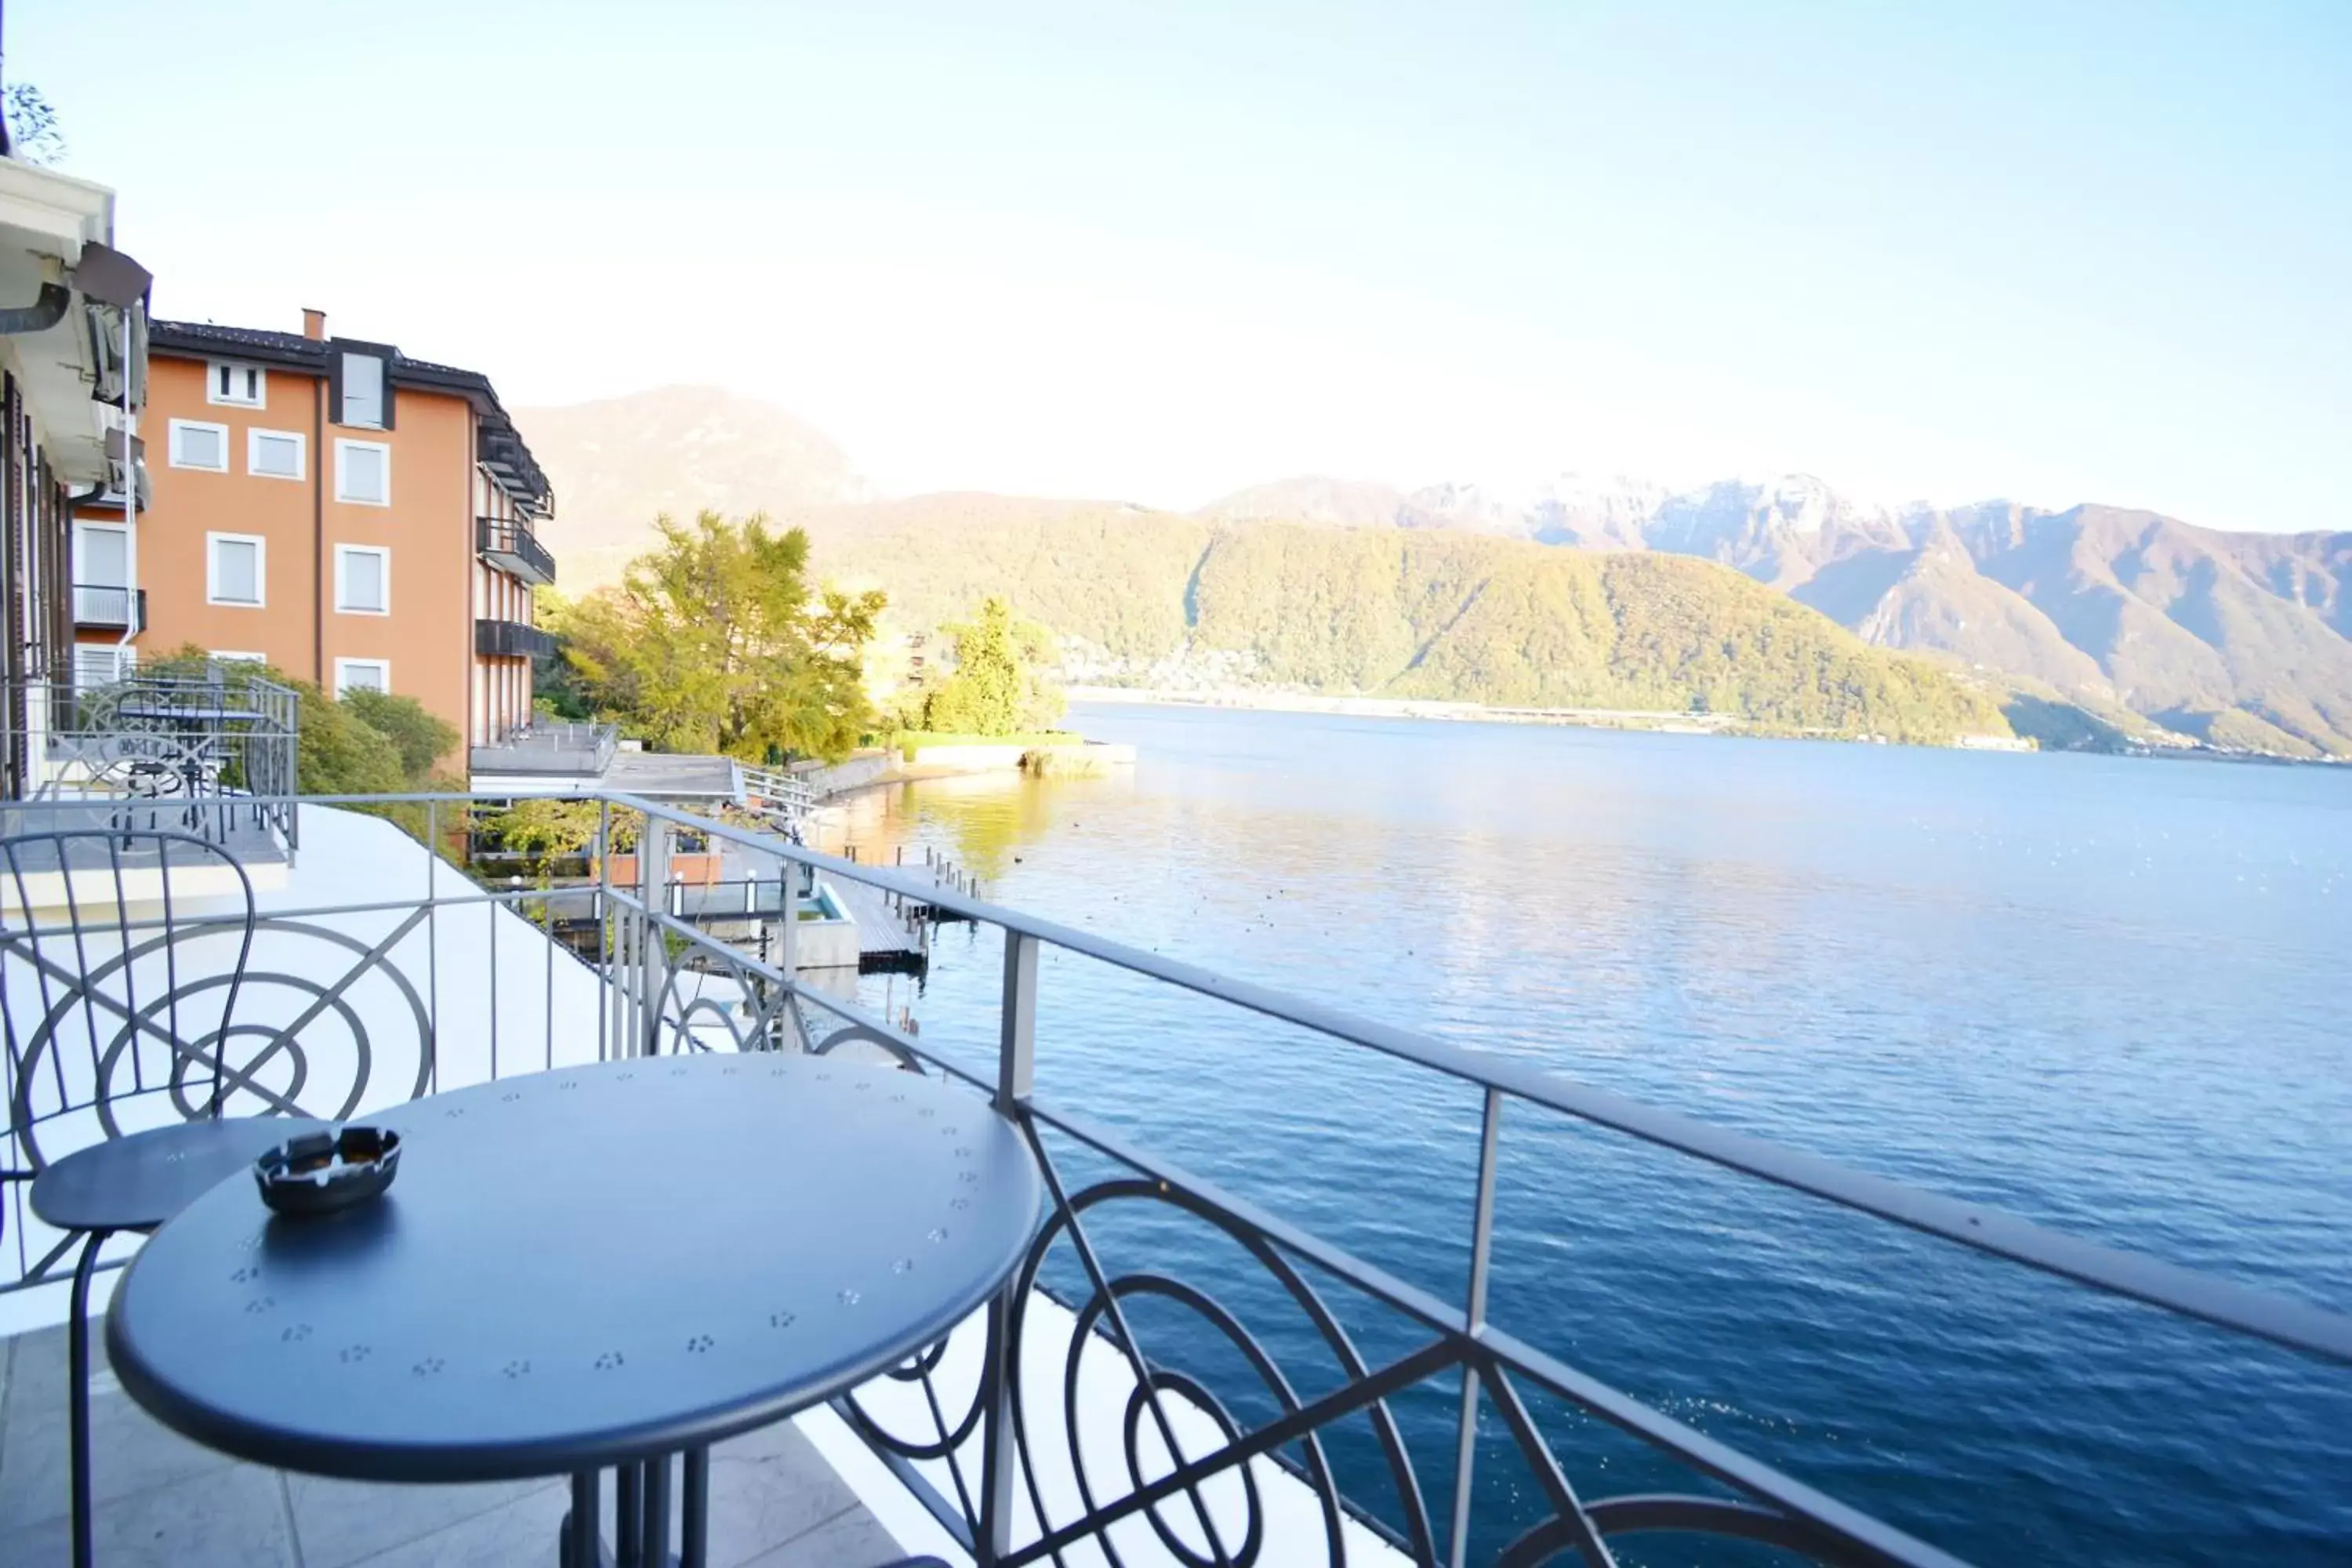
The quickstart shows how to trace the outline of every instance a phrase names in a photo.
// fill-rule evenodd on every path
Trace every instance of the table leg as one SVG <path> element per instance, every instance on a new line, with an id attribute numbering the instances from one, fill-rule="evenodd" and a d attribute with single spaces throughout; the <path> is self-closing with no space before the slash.
<path id="1" fill-rule="evenodd" d="M 682 1549 L 679 1568 L 708 1568 L 709 1451 L 706 1447 L 688 1450 L 684 1457 L 681 1500 L 682 1525 Z"/>
<path id="2" fill-rule="evenodd" d="M 620 1568 L 640 1568 L 644 1515 L 643 1467 L 631 1462 L 616 1467 L 616 1504 L 615 1534 L 616 1556 Z"/>
<path id="3" fill-rule="evenodd" d="M 599 1472 L 592 1470 L 575 1473 L 572 1479 L 572 1508 L 564 1521 L 560 1555 L 562 1568 L 600 1568 L 601 1550 L 601 1503 L 599 1496 Z"/>
<path id="4" fill-rule="evenodd" d="M 670 1531 L 669 1489 L 670 1461 L 667 1455 L 646 1463 L 644 1525 L 637 1560 L 646 1568 L 664 1568 L 667 1564 Z"/>

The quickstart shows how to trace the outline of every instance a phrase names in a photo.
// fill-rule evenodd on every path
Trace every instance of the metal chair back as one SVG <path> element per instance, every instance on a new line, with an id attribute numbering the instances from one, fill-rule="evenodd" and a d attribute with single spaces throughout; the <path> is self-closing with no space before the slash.
<path id="1" fill-rule="evenodd" d="M 25 831 L 0 840 L 0 1017 L 5 1017 L 10 1165 L 36 1170 L 79 1147 L 177 1121 L 219 1117 L 238 1094 L 228 1062 L 232 1040 L 268 1029 L 238 1025 L 236 1012 L 257 926 L 252 881 L 234 855 L 194 834 L 157 829 Z"/>

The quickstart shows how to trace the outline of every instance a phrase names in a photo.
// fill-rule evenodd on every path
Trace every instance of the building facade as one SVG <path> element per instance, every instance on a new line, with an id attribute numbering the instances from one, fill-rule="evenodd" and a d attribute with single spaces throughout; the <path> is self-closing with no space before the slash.
<path id="1" fill-rule="evenodd" d="M 552 581 L 555 566 L 534 531 L 552 512 L 552 491 L 482 374 L 409 358 L 392 344 L 329 336 L 323 312 L 306 310 L 301 333 L 158 321 L 151 328 L 148 402 L 142 426 L 153 495 L 128 513 L 119 493 L 77 509 L 72 548 L 76 679 L 84 685 L 116 679 L 137 661 L 192 645 L 219 657 L 260 658 L 336 696 L 365 687 L 414 697 L 475 746 L 496 742 L 530 721 L 533 658 L 551 644 L 533 624 L 533 590 Z"/>
<path id="2" fill-rule="evenodd" d="M 113 247 L 116 203 L 110 189 L 9 157 L 0 135 L 0 705 L 5 705 L 5 740 L 0 740 L 0 796 L 17 798 L 37 788 L 42 739 L 68 699 L 75 632 L 69 519 L 80 500 L 140 485 L 137 451 L 124 436 L 124 412 L 135 414 L 145 393 L 147 276 Z"/>

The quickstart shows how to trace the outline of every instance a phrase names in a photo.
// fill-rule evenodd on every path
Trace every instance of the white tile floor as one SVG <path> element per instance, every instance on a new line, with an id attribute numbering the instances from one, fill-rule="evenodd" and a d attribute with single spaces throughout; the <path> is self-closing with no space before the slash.
<path id="1" fill-rule="evenodd" d="M 441 1568 L 446 1565 L 553 1564 L 558 1525 L 568 1505 L 568 1486 L 562 1479 L 461 1487 L 398 1487 L 346 1482 L 261 1468 L 217 1455 L 164 1430 L 131 1402 L 104 1368 L 102 1322 L 91 1335 L 101 1363 L 92 1386 L 96 1552 L 100 1568 Z M 714 1448 L 710 1503 L 712 1568 L 873 1568 L 905 1555 L 802 1434 L 789 1422 Z M 65 1333 L 57 1327 L 0 1342 L 0 1565 L 47 1568 L 69 1562 Z"/>

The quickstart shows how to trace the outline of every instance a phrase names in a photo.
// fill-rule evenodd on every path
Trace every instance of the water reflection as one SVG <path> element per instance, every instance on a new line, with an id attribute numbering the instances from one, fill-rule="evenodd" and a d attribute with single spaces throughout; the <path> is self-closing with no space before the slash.
<path id="1" fill-rule="evenodd" d="M 831 841 L 877 860 L 937 847 L 983 878 L 990 897 L 1143 947 L 1279 985 L 2180 1260 L 2338 1301 L 2352 1295 L 2352 1173 L 2340 1150 L 2352 1113 L 2352 1049 L 2333 1004 L 2352 964 L 2352 774 L 1245 714 L 1119 710 L 1082 716 L 1090 730 L 1143 749 L 1132 775 L 1033 783 L 1007 776 L 931 782 L 854 801 Z M 1520 1120 L 1507 1142 L 1496 1299 L 1521 1331 L 1821 1484 L 1989 1560 L 2284 1562 L 2352 1557 L 2352 1380 L 1990 1265 L 1611 1138 Z M 1459 1290 L 1476 1104 L 1450 1084 L 1078 960 L 1048 957 L 1040 1007 L 1040 1086 L 1139 1132 L 1153 1147 L 1433 1290 Z M 991 938 L 950 932 L 913 1007 L 926 1033 L 987 1060 L 1000 959 Z M 1444 1398 L 1420 1412 L 1417 1441 L 1443 1447 Z M 1595 1437 L 1587 1462 L 1635 1465 Z"/>

